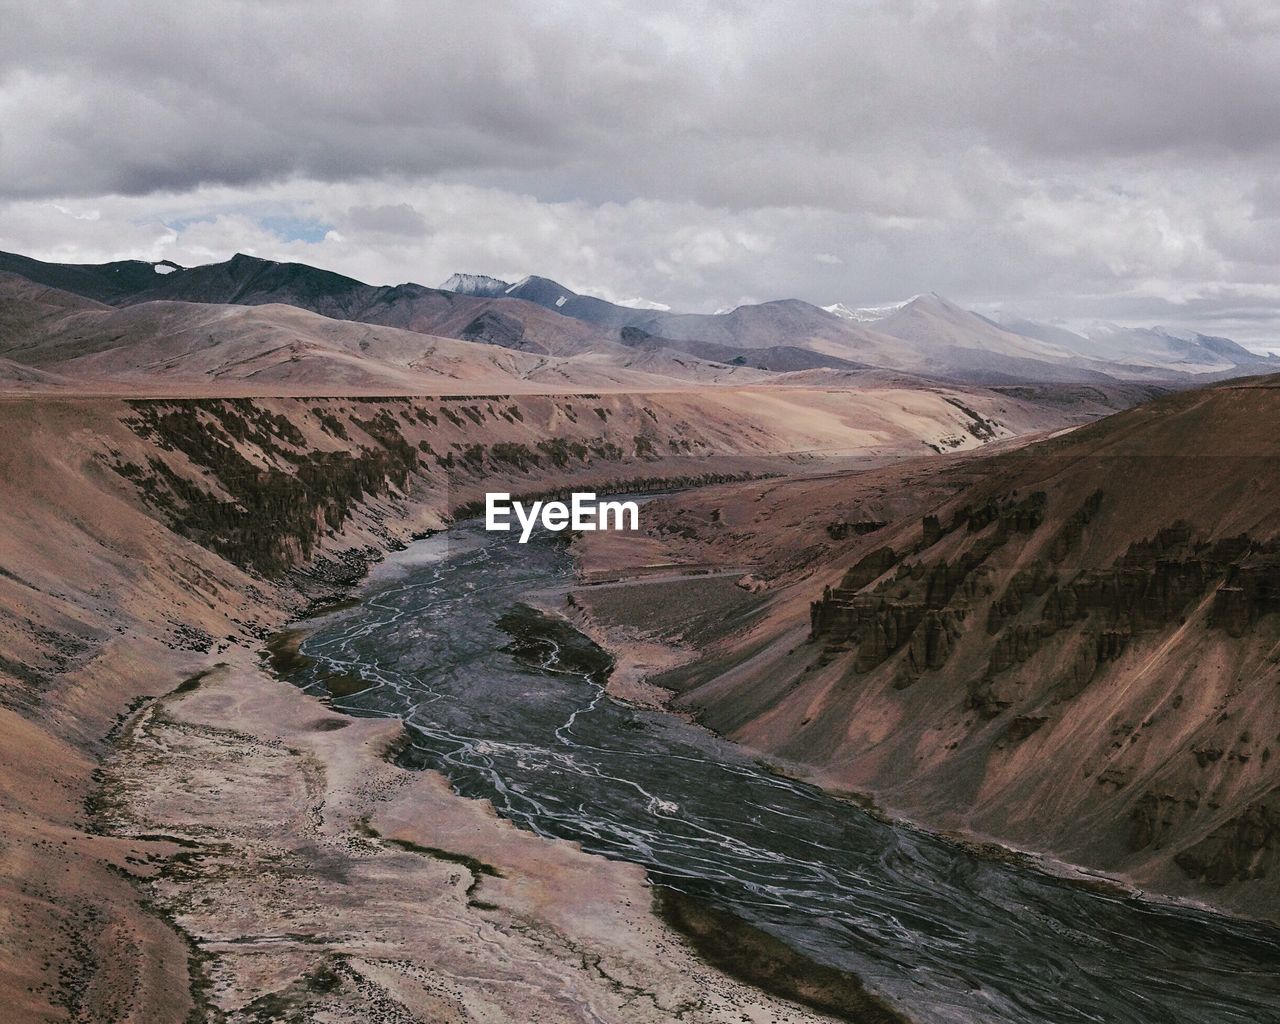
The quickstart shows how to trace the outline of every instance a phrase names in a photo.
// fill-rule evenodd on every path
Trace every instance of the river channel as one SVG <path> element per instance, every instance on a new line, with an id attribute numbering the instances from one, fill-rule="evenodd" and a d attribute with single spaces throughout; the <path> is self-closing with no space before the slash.
<path id="1" fill-rule="evenodd" d="M 460 794 L 489 799 L 501 815 L 544 836 L 578 841 L 587 851 L 644 865 L 654 884 L 680 889 L 741 917 L 817 961 L 856 973 L 872 989 L 920 1024 L 1078 1024 L 1082 1022 L 1256 1024 L 1280 1021 L 1280 930 L 1185 908 L 1095 891 L 1013 864 L 989 860 L 910 827 L 888 824 L 818 789 L 771 773 L 744 750 L 672 716 L 629 706 L 604 695 L 605 657 L 585 636 L 531 608 L 536 594 L 572 584 L 572 562 L 564 546 L 545 534 L 524 545 L 470 523 L 417 543 L 392 558 L 370 578 L 359 605 L 323 618 L 301 647 L 313 662 L 295 681 L 322 693 L 324 673 L 360 678 L 369 688 L 331 701 L 347 713 L 401 718 L 412 740 L 407 763 L 441 771 Z"/>

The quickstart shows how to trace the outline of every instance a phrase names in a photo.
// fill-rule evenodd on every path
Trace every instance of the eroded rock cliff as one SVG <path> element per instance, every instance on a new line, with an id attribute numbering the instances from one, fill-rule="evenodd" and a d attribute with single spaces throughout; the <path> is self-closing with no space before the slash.
<path id="1" fill-rule="evenodd" d="M 881 801 L 937 827 L 962 829 L 1128 875 L 1144 885 L 1256 914 L 1280 915 L 1280 861 L 1275 808 L 1280 779 L 1280 441 L 1271 428 L 1280 414 L 1280 388 L 1266 380 L 1167 398 L 1048 442 L 1002 455 L 953 460 L 926 480 L 906 464 L 848 477 L 843 488 L 827 480 L 743 486 L 735 500 L 750 512 L 731 522 L 712 522 L 698 511 L 704 504 L 724 508 L 734 499 L 722 493 L 690 495 L 670 518 L 703 522 L 696 534 L 661 534 L 682 558 L 708 560 L 754 529 L 755 573 L 770 581 L 769 601 L 749 626 L 725 635 L 704 660 L 663 678 L 706 723 L 765 750 L 812 765 L 826 782 L 875 794 Z M 887 524 L 868 534 L 825 530 L 837 510 L 840 522 L 873 519 Z"/>

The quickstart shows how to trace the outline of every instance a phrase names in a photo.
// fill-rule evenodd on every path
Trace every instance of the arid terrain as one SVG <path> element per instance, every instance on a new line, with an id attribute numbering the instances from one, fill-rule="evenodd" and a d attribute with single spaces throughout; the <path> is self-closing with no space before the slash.
<path id="1" fill-rule="evenodd" d="M 0 1024 L 1280 1024 L 1280 0 L 1049 4 L 1020 0 L 410 2 L 338 3 L 0 0 Z"/>
<path id="2" fill-rule="evenodd" d="M 339 594 L 381 553 L 441 524 L 487 485 L 542 491 L 573 481 L 608 487 L 692 484 L 809 463 L 820 443 L 856 451 L 858 435 L 834 409 L 795 429 L 792 456 L 777 450 L 785 408 L 726 391 L 721 408 L 689 394 L 383 399 L 115 399 L 50 396 L 0 399 L 3 446 L 4 799 L 4 992 L 26 1020 L 181 1020 L 197 1004 L 231 1019 L 254 1019 L 271 998 L 328 1013 L 360 996 L 424 1019 L 510 1019 L 511 1006 L 545 1006 L 542 1018 L 664 1019 L 686 1002 L 688 1019 L 804 1019 L 804 1012 L 774 1007 L 758 992 L 709 976 L 651 914 L 639 874 L 516 833 L 473 804 L 458 805 L 430 777 L 410 777 L 379 758 L 395 730 L 363 724 L 329 732 L 324 707 L 256 668 L 265 637 L 314 601 Z M 368 871 L 368 902 L 354 904 L 349 880 L 339 890 L 289 889 L 299 874 L 342 881 Z M 600 906 L 557 897 L 554 886 L 580 886 L 583 871 L 599 872 Z M 477 907 L 466 899 L 474 863 L 503 874 Z M 492 926 L 497 888 L 520 886 L 522 906 Z M 446 926 L 460 957 L 454 982 L 440 976 Z M 415 957 L 432 963 L 431 980 L 411 964 Z M 393 934 L 380 924 L 392 915 L 402 923 Z M 291 921 L 307 905 L 319 918 Z M 383 818 L 393 793 L 402 810 Z"/>
<path id="3" fill-rule="evenodd" d="M 811 769 L 824 786 L 866 794 L 929 825 L 1020 845 L 1240 912 L 1275 916 L 1277 722 L 1274 383 L 1265 379 L 1167 395 L 1186 381 L 975 382 L 832 364 L 778 372 L 652 345 L 509 346 L 424 332 L 421 323 L 341 319 L 311 291 L 309 307 L 210 292 L 182 298 L 77 294 L 9 273 L 0 279 L 0 995 L 19 1020 L 736 1020 L 899 1020 L 850 978 L 788 962 L 785 948 L 742 927 L 727 958 L 724 920 L 695 905 L 655 908 L 642 871 L 519 831 L 433 776 L 393 766 L 394 725 L 343 717 L 270 674 L 267 638 L 356 583 L 383 554 L 474 510 L 485 491 L 680 490 L 647 506 L 643 534 L 580 537 L 582 584 L 566 612 L 617 652 L 616 693 L 693 713 L 713 730 Z"/>
<path id="4" fill-rule="evenodd" d="M 1276 615 L 1278 455 L 1274 433 L 1280 382 L 1263 378 L 1165 398 L 1057 438 L 1002 454 L 913 461 L 863 471 L 721 487 L 676 495 L 653 505 L 643 546 L 603 534 L 577 542 L 586 580 L 631 580 L 574 595 L 600 629 L 630 636 L 642 609 L 653 611 L 636 640 L 684 650 L 678 666 L 657 664 L 648 681 L 680 692 L 675 704 L 712 728 L 810 769 L 824 785 L 870 795 L 886 808 L 937 828 L 1039 851 L 1123 877 L 1146 890 L 1186 897 L 1249 915 L 1276 918 L 1280 727 L 1280 620 Z M 707 599 L 701 566 L 732 563 L 742 573 L 719 607 Z M 665 566 L 662 584 L 644 581 L 652 566 Z M 658 602 L 645 597 L 648 587 L 665 589 Z"/>

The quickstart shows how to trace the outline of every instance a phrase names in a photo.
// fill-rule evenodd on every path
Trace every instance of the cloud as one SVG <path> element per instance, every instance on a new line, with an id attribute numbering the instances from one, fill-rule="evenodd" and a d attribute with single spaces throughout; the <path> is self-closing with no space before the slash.
<path id="1" fill-rule="evenodd" d="M 421 213 L 407 203 L 401 202 L 374 206 L 358 205 L 347 209 L 347 223 L 351 230 L 366 232 L 372 235 L 390 235 L 418 238 L 427 233 L 427 224 Z"/>
<path id="2" fill-rule="evenodd" d="M 1262 311 L 1239 322 L 1253 339 L 1276 333 L 1270 282 L 1279 278 L 1280 13 L 1267 1 L 1042 4 L 1033 0 L 854 0 L 850 3 L 498 1 L 481 5 L 453 0 L 355 5 L 327 0 L 185 4 L 129 0 L 58 14 L 36 0 L 9 0 L 0 45 L 0 246 L 58 259 L 166 255 L 186 263 L 240 251 L 310 260 L 376 280 L 440 280 L 454 270 L 558 276 L 572 287 L 698 309 L 790 294 L 816 301 L 881 302 L 930 288 L 974 304 L 1013 303 L 1033 314 L 1161 316 L 1181 311 L 1212 324 L 1213 309 Z"/>
<path id="3" fill-rule="evenodd" d="M 297 176 L 336 181 L 367 175 L 479 175 L 508 187 L 525 179 L 602 199 L 627 193 L 731 205 L 847 203 L 865 187 L 858 164 L 885 169 L 885 159 L 945 160 L 972 144 L 1028 158 L 1073 160 L 1164 152 L 1274 154 L 1280 135 L 1280 21 L 1273 4 L 1085 1 L 1052 7 L 1036 2 L 860 2 L 839 10 L 817 0 L 788 3 L 464 3 L 227 2 L 215 5 L 136 1 L 82 6 L 75 17 L 55 16 L 44 3 L 9 3 L 0 57 L 3 136 L 0 187 L 7 195 L 136 194 L 215 183 L 246 184 Z"/>

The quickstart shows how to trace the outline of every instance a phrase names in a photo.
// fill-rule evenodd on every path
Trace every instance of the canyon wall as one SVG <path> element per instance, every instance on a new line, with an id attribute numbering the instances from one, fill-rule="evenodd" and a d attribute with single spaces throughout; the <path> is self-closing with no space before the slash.
<path id="1" fill-rule="evenodd" d="M 653 509 L 653 529 L 672 559 L 704 562 L 749 553 L 771 599 L 750 622 L 706 647 L 703 659 L 659 678 L 712 728 L 811 769 L 827 785 L 862 792 L 932 826 L 988 837 L 1129 877 L 1139 885 L 1252 914 L 1280 916 L 1280 447 L 1271 427 L 1280 412 L 1280 389 L 1266 381 L 1165 399 L 1016 453 L 875 470 L 833 480 L 767 482 L 681 496 Z"/>
<path id="2" fill-rule="evenodd" d="M 178 1020 L 191 1009 L 187 946 L 179 934 L 146 907 L 138 883 L 161 869 L 154 846 L 101 832 L 99 768 L 132 710 L 218 661 L 250 658 L 265 636 L 314 601 L 326 601 L 362 575 L 368 563 L 422 531 L 438 528 L 488 486 L 519 493 L 580 484 L 603 489 L 640 483 L 681 485 L 774 472 L 777 429 L 768 412 L 744 419 L 731 396 L 717 404 L 687 396 L 582 395 L 400 399 L 255 399 L 138 400 L 55 397 L 0 399 L 0 833 L 0 898 L 9 913 L 0 929 L 0 993 L 23 1019 Z M 814 434 L 797 431 L 790 447 L 810 447 Z"/>
<path id="3" fill-rule="evenodd" d="M 192 1009 L 190 949 L 180 933 L 146 906 L 138 882 L 163 870 L 154 846 L 102 831 L 99 761 L 113 749 L 132 712 L 218 661 L 244 659 L 284 622 L 359 578 L 373 559 L 473 506 L 488 488 L 533 495 L 576 485 L 600 490 L 766 479 L 781 487 L 780 474 L 823 471 L 837 455 L 891 460 L 913 452 L 975 448 L 995 420 L 1010 434 L 1072 421 L 1073 410 L 1054 417 L 1019 398 L 989 391 L 956 405 L 947 392 L 886 388 L 867 393 L 792 389 L 372 398 L 343 397 L 131 399 L 50 395 L 0 398 L 0 684 L 0 895 L 11 911 L 0 944 L 0 989 L 31 1019 L 180 1019 Z M 783 618 L 808 635 L 810 602 L 821 597 L 820 570 L 836 588 L 841 558 L 852 564 L 876 546 L 903 552 L 917 542 L 902 523 L 921 495 L 955 491 L 931 456 L 898 471 L 876 499 L 821 513 L 783 550 L 740 509 L 730 509 L 717 526 L 675 522 L 662 537 L 626 537 L 632 555 L 646 557 L 674 538 L 688 545 L 729 528 L 732 541 L 712 559 L 779 561 L 769 573 L 807 582 L 790 595 Z M 928 559 L 949 564 L 931 599 L 927 577 L 901 604 L 919 604 L 925 639 L 880 643 L 884 660 L 872 666 L 870 653 L 826 652 L 827 639 L 797 644 L 799 656 L 832 661 L 807 677 L 832 680 L 860 657 L 869 671 L 847 677 L 865 682 L 898 668 L 902 649 L 912 649 L 917 677 L 902 694 L 928 693 L 959 639 L 949 605 L 972 584 L 951 578 L 955 538 L 972 534 L 967 525 L 943 538 Z M 783 722 L 796 705 L 768 684 L 753 697 L 706 703 L 709 720 L 733 708 L 727 729 L 764 748 L 789 749 L 794 736 L 822 757 L 840 745 Z M 1203 874 L 1225 871 L 1211 843 L 1235 848 L 1273 820 L 1262 798 L 1203 834 Z M 1222 634 L 1250 628 L 1262 580 L 1240 576 L 1238 597 L 1221 597 Z M 1224 753 L 1208 770 L 1239 764 Z M 801 678 L 784 666 L 769 680 Z M 848 781 L 874 782 L 861 766 Z"/>

